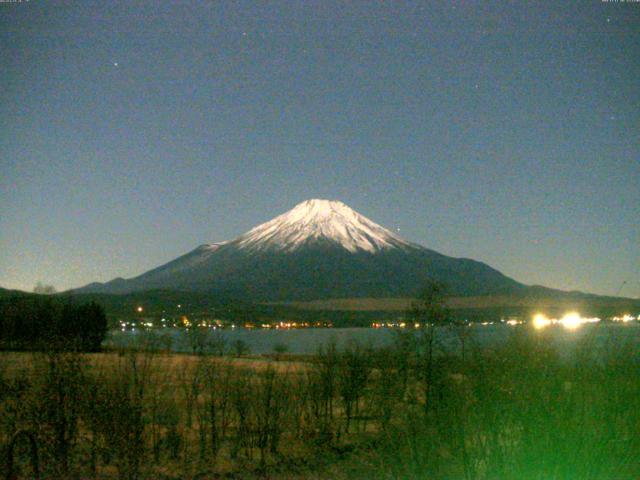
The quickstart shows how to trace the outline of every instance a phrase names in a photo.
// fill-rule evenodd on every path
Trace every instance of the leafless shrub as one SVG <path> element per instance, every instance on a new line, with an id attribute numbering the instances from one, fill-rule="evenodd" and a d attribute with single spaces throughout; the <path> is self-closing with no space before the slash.
<path id="1" fill-rule="evenodd" d="M 32 397 L 30 419 L 33 428 L 37 433 L 38 440 L 47 459 L 47 463 L 55 466 L 54 470 L 58 475 L 67 476 L 72 466 L 73 450 L 78 439 L 79 429 L 80 405 L 83 394 L 85 367 L 84 359 L 80 354 L 68 351 L 51 350 L 44 353 L 34 354 L 34 360 L 37 382 L 34 386 L 35 391 Z"/>
<path id="2" fill-rule="evenodd" d="M 340 353 L 338 365 L 338 389 L 343 405 L 346 422 L 344 429 L 346 433 L 349 433 L 351 422 L 360 412 L 360 401 L 364 394 L 371 371 L 370 355 L 371 351 L 355 343 L 351 343 Z"/>
<path id="3" fill-rule="evenodd" d="M 102 420 L 100 427 L 109 456 L 114 458 L 120 479 L 135 480 L 139 479 L 142 461 L 146 454 L 145 430 L 146 424 L 145 414 L 147 389 L 151 379 L 151 361 L 152 355 L 148 353 L 140 354 L 133 352 L 120 359 L 109 376 L 105 377 L 98 395 L 103 396 L 100 404 L 103 408 L 98 414 Z"/>

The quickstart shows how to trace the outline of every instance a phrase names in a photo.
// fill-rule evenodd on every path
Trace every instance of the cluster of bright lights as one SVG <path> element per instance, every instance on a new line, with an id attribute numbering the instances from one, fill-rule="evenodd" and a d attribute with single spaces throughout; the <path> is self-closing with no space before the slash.
<path id="1" fill-rule="evenodd" d="M 125 332 L 127 328 L 129 328 L 133 331 L 135 331 L 136 327 L 145 328 L 145 326 L 148 330 L 149 328 L 153 328 L 154 326 L 153 322 L 149 321 L 145 322 L 136 322 L 134 321 L 130 322 L 120 321 L 120 325 L 122 333 L 123 332 Z"/>
<path id="2" fill-rule="evenodd" d="M 546 327 L 552 323 L 551 320 L 544 315 L 542 314 L 535 314 L 532 320 L 533 326 L 537 329 L 541 329 Z"/>
<path id="3" fill-rule="evenodd" d="M 576 312 L 570 312 L 565 315 L 561 320 L 560 318 L 560 323 L 567 329 L 574 330 L 581 326 L 583 322 L 581 316 Z"/>
<path id="4" fill-rule="evenodd" d="M 549 318 L 543 314 L 539 313 L 535 315 L 532 320 L 532 325 L 539 330 L 545 328 L 550 325 L 559 324 L 569 330 L 574 330 L 587 323 L 595 323 L 600 322 L 600 318 L 594 317 L 590 318 L 582 317 L 578 312 L 568 312 L 561 319 Z"/>
<path id="5" fill-rule="evenodd" d="M 621 322 L 626 323 L 637 319 L 633 315 L 626 314 L 620 317 L 616 316 L 611 318 L 612 321 L 617 322 Z M 637 318 L 639 321 L 640 319 L 640 315 L 639 314 Z"/>
<path id="6" fill-rule="evenodd" d="M 373 322 L 371 325 L 372 328 L 399 328 L 403 329 L 412 327 L 418 330 L 421 326 L 421 324 L 416 322 L 414 323 L 407 323 L 403 321 L 401 322 Z"/>

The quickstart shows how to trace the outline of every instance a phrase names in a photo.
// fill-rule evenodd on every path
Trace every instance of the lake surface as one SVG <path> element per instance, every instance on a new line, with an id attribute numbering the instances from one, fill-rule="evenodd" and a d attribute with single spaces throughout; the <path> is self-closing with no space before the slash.
<path id="1" fill-rule="evenodd" d="M 301 354 L 315 354 L 320 347 L 334 341 L 340 350 L 352 342 L 376 348 L 391 345 L 398 336 L 398 330 L 386 328 L 316 328 L 281 330 L 262 329 L 250 330 L 242 329 L 202 330 L 195 334 L 188 332 L 184 329 L 166 328 L 150 330 L 112 330 L 105 341 L 106 346 L 121 347 L 132 347 L 150 340 L 178 352 L 191 352 L 195 343 L 202 345 L 204 351 L 215 352 L 218 346 L 225 345 L 227 349 L 231 349 L 234 342 L 240 340 L 248 346 L 250 353 L 257 354 L 274 353 L 276 346 L 281 345 L 288 353 Z M 558 348 L 560 353 L 569 354 L 584 339 L 592 339 L 594 348 L 605 349 L 616 348 L 630 342 L 640 345 L 640 323 L 635 321 L 627 323 L 605 323 L 584 325 L 575 330 L 568 330 L 561 326 L 555 325 L 536 332 L 531 325 L 513 325 L 500 324 L 464 327 L 468 345 L 475 345 L 485 348 L 499 345 L 513 335 L 526 333 L 541 336 Z M 443 349 L 454 351 L 460 348 L 459 336 L 454 330 L 445 327 L 437 330 L 437 342 Z"/>

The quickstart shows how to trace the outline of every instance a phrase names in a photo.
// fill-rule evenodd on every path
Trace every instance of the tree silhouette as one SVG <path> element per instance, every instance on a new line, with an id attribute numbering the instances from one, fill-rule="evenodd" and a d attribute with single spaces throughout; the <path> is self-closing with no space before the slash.
<path id="1" fill-rule="evenodd" d="M 36 286 L 34 287 L 33 292 L 39 294 L 44 294 L 48 295 L 56 293 L 56 288 L 52 285 L 46 285 L 41 282 L 37 282 Z"/>
<path id="2" fill-rule="evenodd" d="M 416 351 L 417 371 L 423 386 L 425 412 L 429 411 L 432 405 L 432 389 L 434 381 L 434 351 L 437 328 L 452 324 L 452 317 L 449 309 L 445 303 L 445 296 L 446 288 L 442 283 L 432 282 L 426 285 L 418 299 L 414 301 L 409 312 L 409 317 L 415 324 L 419 324 L 420 329 L 416 339 Z"/>

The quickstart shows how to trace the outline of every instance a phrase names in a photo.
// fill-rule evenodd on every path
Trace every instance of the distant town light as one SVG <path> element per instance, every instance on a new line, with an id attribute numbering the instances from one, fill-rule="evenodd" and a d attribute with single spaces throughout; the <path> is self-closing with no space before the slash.
<path id="1" fill-rule="evenodd" d="M 580 316 L 577 312 L 569 312 L 563 316 L 560 322 L 566 329 L 573 330 L 577 329 L 582 323 L 582 320 Z"/>
<path id="2" fill-rule="evenodd" d="M 617 322 L 624 322 L 624 323 L 632 321 L 635 319 L 634 316 L 627 314 L 622 315 L 624 316 L 615 316 L 611 318 L 612 321 Z M 637 319 L 640 320 L 640 315 L 638 315 Z"/>
<path id="3" fill-rule="evenodd" d="M 538 329 L 542 329 L 546 327 L 551 324 L 551 320 L 548 318 L 543 314 L 537 313 L 539 314 L 534 315 L 533 320 L 532 320 L 534 328 Z"/>

